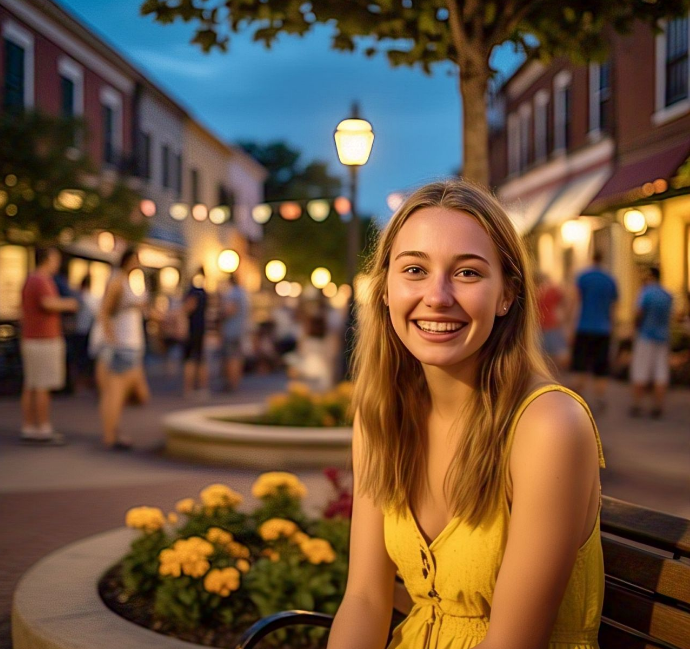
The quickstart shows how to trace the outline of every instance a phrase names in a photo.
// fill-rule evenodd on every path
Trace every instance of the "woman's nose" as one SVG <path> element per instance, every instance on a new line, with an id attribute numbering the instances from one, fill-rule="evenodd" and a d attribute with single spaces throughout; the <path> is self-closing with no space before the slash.
<path id="1" fill-rule="evenodd" d="M 453 305 L 454 299 L 452 292 L 452 287 L 445 277 L 439 277 L 430 281 L 427 286 L 427 290 L 424 297 L 424 301 L 427 306 L 431 308 L 438 308 L 449 307 Z"/>

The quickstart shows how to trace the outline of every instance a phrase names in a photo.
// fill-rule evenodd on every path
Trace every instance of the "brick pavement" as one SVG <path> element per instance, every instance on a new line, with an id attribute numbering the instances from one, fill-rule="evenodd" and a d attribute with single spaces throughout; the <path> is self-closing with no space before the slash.
<path id="1" fill-rule="evenodd" d="M 183 401 L 178 395 L 179 384 L 154 367 L 151 380 L 154 397 L 149 407 L 127 409 L 123 425 L 136 441 L 133 453 L 109 453 L 100 448 L 95 397 L 89 393 L 55 399 L 55 425 L 68 436 L 71 445 L 61 448 L 30 449 L 17 443 L 19 409 L 16 399 L 0 399 L 0 649 L 10 649 L 9 619 L 12 593 L 21 575 L 37 560 L 65 544 L 122 525 L 125 511 L 133 505 L 150 504 L 169 509 L 178 498 L 192 495 L 211 482 L 224 481 L 248 496 L 256 471 L 202 467 L 164 458 L 160 453 L 163 438 L 158 422 L 163 413 L 197 403 Z M 672 390 L 665 420 L 627 419 L 627 386 L 613 383 L 609 411 L 597 416 L 608 466 L 602 473 L 603 493 L 690 518 L 690 502 L 686 468 L 690 462 L 690 391 Z M 213 394 L 210 403 L 257 401 L 282 387 L 286 380 L 280 375 L 248 378 L 236 395 Z M 329 495 L 321 472 L 299 472 L 311 492 L 307 508 L 318 508 Z"/>

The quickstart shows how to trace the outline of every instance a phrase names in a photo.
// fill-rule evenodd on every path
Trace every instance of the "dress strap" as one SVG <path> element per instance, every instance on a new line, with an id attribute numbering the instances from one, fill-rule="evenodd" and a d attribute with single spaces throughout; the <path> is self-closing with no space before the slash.
<path id="1" fill-rule="evenodd" d="M 549 384 L 538 388 L 533 391 L 521 402 L 512 419 L 506 442 L 505 454 L 506 460 L 509 456 L 511 447 L 516 428 L 520 418 L 526 408 L 538 397 L 546 392 L 555 391 L 563 392 L 571 396 L 582 405 L 590 419 L 594 432 L 598 450 L 599 464 L 600 468 L 605 468 L 606 466 L 599 432 L 591 410 L 584 399 L 578 394 L 572 390 L 559 384 Z"/>

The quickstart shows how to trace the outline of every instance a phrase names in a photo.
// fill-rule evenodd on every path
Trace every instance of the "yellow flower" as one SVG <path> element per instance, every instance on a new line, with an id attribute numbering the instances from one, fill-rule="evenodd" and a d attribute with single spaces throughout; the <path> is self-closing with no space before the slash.
<path id="1" fill-rule="evenodd" d="M 212 484 L 201 491 L 200 495 L 203 505 L 208 509 L 213 509 L 223 507 L 233 508 L 240 504 L 243 499 L 241 495 L 223 484 Z"/>
<path id="2" fill-rule="evenodd" d="M 236 541 L 232 541 L 227 544 L 226 548 L 229 554 L 235 558 L 241 558 L 248 559 L 250 556 L 250 552 L 248 548 L 242 544 Z"/>
<path id="3" fill-rule="evenodd" d="M 176 511 L 182 514 L 188 515 L 193 513 L 196 505 L 194 499 L 190 498 L 185 498 L 177 502 L 175 506 Z"/>
<path id="4" fill-rule="evenodd" d="M 165 525 L 166 519 L 163 513 L 159 508 L 142 506 L 133 508 L 126 513 L 125 522 L 128 527 L 139 529 L 147 533 L 151 533 L 159 530 Z"/>
<path id="5" fill-rule="evenodd" d="M 288 383 L 288 393 L 294 395 L 306 397 L 309 397 L 311 392 L 309 386 L 304 383 L 296 381 L 292 381 Z"/>
<path id="6" fill-rule="evenodd" d="M 310 537 L 305 533 L 301 531 L 297 531 L 291 535 L 289 541 L 298 545 L 299 545 L 304 541 L 308 540 Z"/>
<path id="7" fill-rule="evenodd" d="M 167 519 L 170 524 L 174 525 L 178 523 L 178 517 L 176 513 L 175 512 L 171 512 L 167 514 Z"/>
<path id="8" fill-rule="evenodd" d="M 172 549 L 163 549 L 159 555 L 159 574 L 162 576 L 168 576 L 179 577 L 181 574 L 181 565 L 176 552 Z"/>
<path id="9" fill-rule="evenodd" d="M 285 488 L 290 495 L 297 498 L 301 498 L 307 495 L 307 490 L 305 486 L 294 474 L 287 472 L 266 472 L 259 476 L 252 486 L 252 495 L 257 498 L 261 498 L 276 495 L 280 487 Z"/>
<path id="10" fill-rule="evenodd" d="M 240 585 L 240 573 L 235 567 L 229 567 L 222 569 L 214 569 L 208 572 L 204 580 L 204 587 L 207 592 L 219 594 L 223 597 L 227 597 L 231 592 L 237 590 Z"/>
<path id="11" fill-rule="evenodd" d="M 242 573 L 246 573 L 250 570 L 250 566 L 249 562 L 245 559 L 240 558 L 236 562 L 236 568 Z"/>
<path id="12" fill-rule="evenodd" d="M 268 398 L 268 408 L 280 408 L 287 404 L 289 400 L 288 396 L 283 394 L 279 394 L 277 395 L 273 395 Z"/>
<path id="13" fill-rule="evenodd" d="M 330 427 L 335 426 L 336 422 L 335 418 L 331 415 L 327 414 L 323 416 L 322 420 L 322 424 L 323 426 Z"/>
<path id="14" fill-rule="evenodd" d="M 272 549 L 268 548 L 266 548 L 260 553 L 264 556 L 268 557 L 272 562 L 276 562 L 280 560 L 280 554 L 276 551 Z"/>
<path id="15" fill-rule="evenodd" d="M 318 538 L 311 538 L 300 543 L 299 547 L 310 563 L 314 564 L 329 563 L 335 561 L 336 555 L 331 545 L 327 540 Z"/>
<path id="16" fill-rule="evenodd" d="M 233 535 L 225 530 L 216 527 L 208 528 L 206 535 L 206 539 L 210 542 L 215 543 L 221 545 L 226 545 L 233 541 Z"/>
<path id="17" fill-rule="evenodd" d="M 210 564 L 207 559 L 214 551 L 214 546 L 206 540 L 199 537 L 191 537 L 187 539 L 181 539 L 176 541 L 171 548 L 162 550 L 159 555 L 159 574 L 178 577 L 182 574 L 197 578 L 202 576 L 210 569 Z"/>
<path id="18" fill-rule="evenodd" d="M 280 537 L 289 537 L 293 534 L 298 531 L 297 525 L 292 521 L 285 519 L 277 518 L 273 518 L 264 522 L 259 528 L 258 532 L 262 539 L 266 541 L 278 539 Z"/>

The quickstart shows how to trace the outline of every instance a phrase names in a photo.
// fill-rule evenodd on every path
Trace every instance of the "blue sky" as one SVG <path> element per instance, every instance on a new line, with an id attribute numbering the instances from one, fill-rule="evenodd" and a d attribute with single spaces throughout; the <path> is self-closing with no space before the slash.
<path id="1" fill-rule="evenodd" d="M 329 27 L 321 26 L 304 38 L 284 37 L 269 51 L 243 34 L 233 37 L 228 52 L 206 55 L 188 42 L 193 28 L 180 22 L 165 27 L 139 15 L 140 0 L 57 0 L 64 7 L 92 28 L 207 126 L 227 141 L 252 140 L 263 142 L 282 139 L 303 152 L 302 163 L 317 159 L 328 162 L 331 172 L 346 176 L 337 158 L 332 134 L 337 123 L 348 116 L 353 100 L 359 101 L 362 115 L 372 123 L 376 137 L 370 160 L 360 172 L 360 211 L 385 220 L 391 215 L 386 203 L 386 195 L 451 173 L 460 166 L 461 137 L 460 132 L 461 113 L 457 79 L 451 65 L 439 65 L 430 77 L 417 69 L 391 67 L 383 55 L 367 58 L 361 53 L 341 53 L 329 50 Z M 495 52 L 494 65 L 507 74 L 519 64 L 520 58 L 507 46 Z"/>

